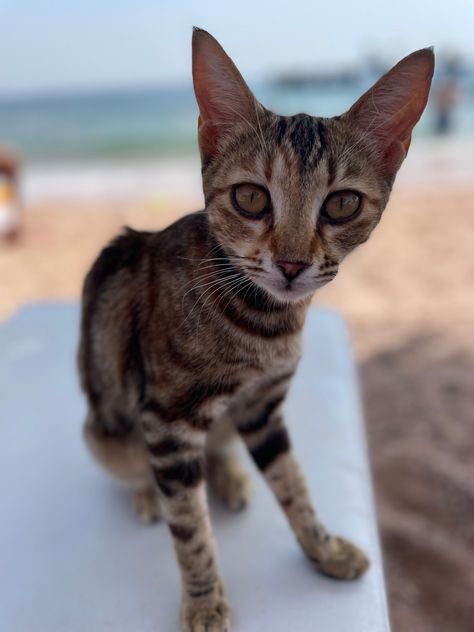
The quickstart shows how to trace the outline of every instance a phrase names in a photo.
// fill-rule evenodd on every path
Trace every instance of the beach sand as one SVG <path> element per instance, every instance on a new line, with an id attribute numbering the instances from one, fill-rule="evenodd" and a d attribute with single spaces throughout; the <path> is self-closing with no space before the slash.
<path id="1" fill-rule="evenodd" d="M 452 160 L 466 161 L 451 144 L 446 146 L 444 152 L 426 150 L 424 160 L 412 163 L 411 174 L 400 178 L 382 222 L 369 241 L 347 259 L 334 283 L 317 293 L 316 302 L 338 308 L 346 318 L 353 337 L 365 407 L 393 625 L 395 632 L 472 632 L 474 622 L 474 183 L 452 166 Z M 135 181 L 127 190 L 109 196 L 93 187 L 93 195 L 72 195 L 68 187 L 51 196 L 51 190 L 38 194 L 38 179 L 30 178 L 23 227 L 17 241 L 0 245 L 0 318 L 13 313 L 22 303 L 47 298 L 77 300 L 85 272 L 100 248 L 126 224 L 143 229 L 160 229 L 188 210 L 200 207 L 199 181 L 194 174 L 181 180 L 178 194 L 146 192 Z M 446 147 L 451 151 L 451 177 L 446 166 Z"/>

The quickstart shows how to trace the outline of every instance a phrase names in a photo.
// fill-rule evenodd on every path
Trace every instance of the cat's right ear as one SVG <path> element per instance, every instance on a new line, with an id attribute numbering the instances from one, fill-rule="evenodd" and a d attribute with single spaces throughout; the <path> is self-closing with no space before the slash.
<path id="1" fill-rule="evenodd" d="M 192 43 L 192 65 L 194 89 L 199 108 L 199 143 L 201 154 L 204 160 L 208 160 L 214 156 L 217 150 L 219 141 L 223 135 L 229 132 L 236 123 L 243 121 L 252 122 L 255 118 L 258 103 L 234 64 L 214 37 L 204 30 L 194 27 Z"/>
<path id="2" fill-rule="evenodd" d="M 383 155 L 385 164 L 390 171 L 396 171 L 405 157 L 409 147 L 413 128 L 420 118 L 426 106 L 434 70 L 434 55 L 431 47 L 414 52 L 403 59 L 388 72 L 354 104 L 344 117 L 362 130 L 367 138 L 372 139 Z"/>

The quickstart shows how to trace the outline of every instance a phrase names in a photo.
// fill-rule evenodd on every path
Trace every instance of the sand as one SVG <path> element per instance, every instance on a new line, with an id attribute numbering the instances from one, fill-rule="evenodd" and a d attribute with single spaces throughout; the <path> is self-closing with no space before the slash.
<path id="1" fill-rule="evenodd" d="M 352 332 L 363 392 L 384 553 L 393 627 L 396 632 L 474 631 L 474 331 L 474 184 L 464 177 L 462 181 L 402 178 L 382 221 L 369 242 L 348 258 L 335 281 L 317 294 L 317 302 L 341 309 Z M 191 195 L 166 200 L 153 196 L 122 195 L 111 199 L 62 195 L 29 199 L 19 240 L 0 245 L 0 318 L 7 316 L 23 303 L 44 298 L 65 298 L 77 300 L 83 276 L 100 247 L 126 223 L 138 228 L 161 228 L 185 211 Z"/>

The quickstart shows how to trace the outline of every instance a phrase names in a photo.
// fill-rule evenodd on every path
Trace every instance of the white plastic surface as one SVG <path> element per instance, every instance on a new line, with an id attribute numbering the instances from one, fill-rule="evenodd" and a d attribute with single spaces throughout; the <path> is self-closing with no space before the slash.
<path id="1" fill-rule="evenodd" d="M 0 328 L 0 632 L 175 632 L 179 630 L 180 581 L 166 525 L 143 526 L 136 520 L 128 496 L 92 462 L 82 442 L 81 431 L 85 407 L 77 382 L 75 357 L 78 329 L 78 307 L 69 304 L 49 303 L 26 307 Z M 383 577 L 356 378 L 345 327 L 339 314 L 321 309 L 310 312 L 306 328 L 304 355 L 285 408 L 295 449 L 305 472 L 320 515 L 331 530 L 352 539 L 367 550 L 373 563 L 367 575 L 356 583 L 342 583 L 319 576 L 301 554 L 274 499 L 255 472 L 255 499 L 248 511 L 234 516 L 212 501 L 212 516 L 227 595 L 233 606 L 233 632 L 389 632 Z"/>

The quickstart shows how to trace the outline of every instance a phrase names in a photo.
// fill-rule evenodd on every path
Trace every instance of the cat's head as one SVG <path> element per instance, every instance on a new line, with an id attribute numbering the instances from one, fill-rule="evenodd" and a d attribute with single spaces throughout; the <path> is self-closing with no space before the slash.
<path id="1" fill-rule="evenodd" d="M 271 113 L 256 100 L 233 63 L 215 39 L 205 31 L 196 28 L 193 35 L 193 81 L 199 108 L 199 141 L 203 170 L 203 185 L 207 211 L 216 236 L 233 263 L 257 284 L 279 300 L 293 301 L 309 295 L 334 277 L 343 258 L 358 245 L 366 241 L 377 224 L 386 205 L 396 173 L 407 153 L 413 128 L 426 106 L 434 68 L 434 56 L 431 49 L 422 49 L 406 57 L 385 75 L 344 114 L 333 118 L 319 118 L 302 114 L 284 117 Z"/>

